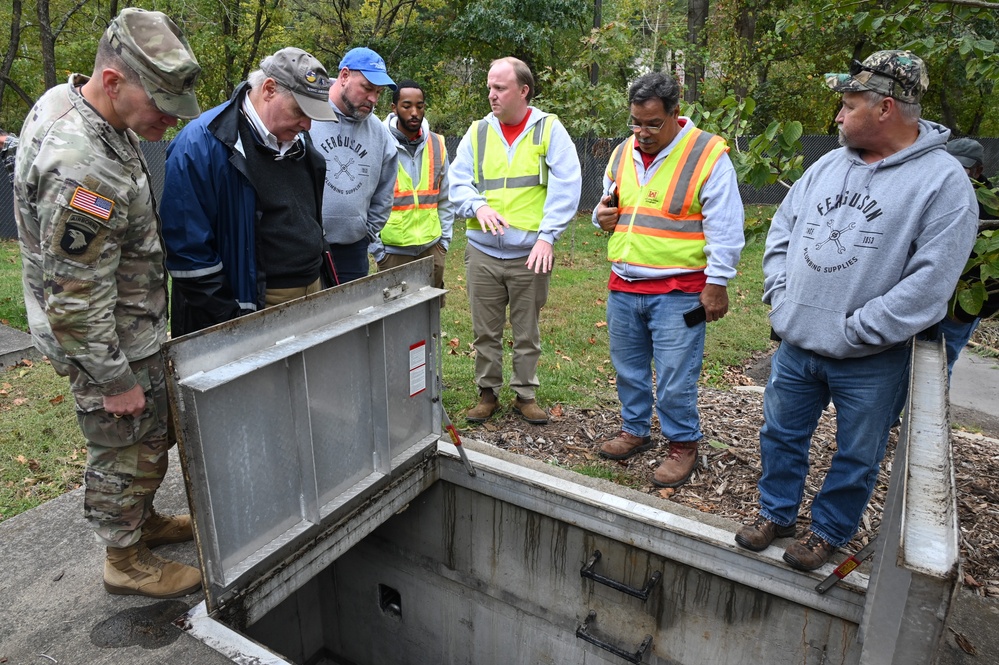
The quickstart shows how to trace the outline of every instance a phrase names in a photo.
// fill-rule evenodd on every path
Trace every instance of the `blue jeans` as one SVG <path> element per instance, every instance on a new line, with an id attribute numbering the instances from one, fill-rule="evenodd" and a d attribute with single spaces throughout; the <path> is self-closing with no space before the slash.
<path id="1" fill-rule="evenodd" d="M 961 351 L 967 344 L 982 319 L 976 317 L 972 323 L 963 323 L 946 317 L 938 323 L 939 331 L 945 336 L 948 376 L 948 384 L 956 362 Z"/>
<path id="2" fill-rule="evenodd" d="M 760 431 L 762 474 L 759 482 L 761 514 L 782 527 L 796 521 L 808 469 L 811 438 L 823 410 L 831 400 L 836 406 L 837 448 L 822 486 L 812 503 L 812 531 L 834 546 L 841 547 L 853 537 L 871 495 L 885 451 L 890 428 L 903 407 L 907 391 L 910 349 L 905 345 L 863 358 L 837 359 L 822 356 L 783 342 L 773 356 L 771 373 L 764 395 L 764 424 Z"/>
<path id="3" fill-rule="evenodd" d="M 367 276 L 369 271 L 368 248 L 368 240 L 365 236 L 362 240 L 349 244 L 330 244 L 329 248 L 334 265 L 336 284 L 344 284 Z"/>
<path id="4" fill-rule="evenodd" d="M 617 393 L 622 406 L 623 431 L 642 437 L 650 435 L 653 398 L 652 362 L 656 366 L 656 408 L 663 436 L 672 441 L 696 441 L 702 437 L 697 406 L 697 384 L 702 366 L 705 329 L 704 322 L 689 328 L 683 320 L 683 313 L 696 307 L 699 302 L 699 294 L 678 292 L 656 295 L 647 295 L 610 291 L 607 304 L 607 319 L 610 343 L 610 356 L 617 374 Z"/>

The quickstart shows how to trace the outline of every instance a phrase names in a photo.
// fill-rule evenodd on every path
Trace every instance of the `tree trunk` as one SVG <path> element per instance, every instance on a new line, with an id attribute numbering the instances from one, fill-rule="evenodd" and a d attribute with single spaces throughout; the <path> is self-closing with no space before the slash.
<path id="1" fill-rule="evenodd" d="M 688 7 L 688 36 L 687 41 L 690 46 L 687 53 L 686 79 L 687 83 L 684 99 L 689 102 L 697 101 L 699 83 L 703 80 L 705 68 L 703 59 L 706 57 L 705 48 L 707 44 L 707 36 L 705 28 L 709 5 L 709 0 L 689 0 Z"/>
<path id="2" fill-rule="evenodd" d="M 0 72 L 0 108 L 2 108 L 4 94 L 7 86 L 5 79 L 9 78 L 10 73 L 19 45 L 21 29 L 22 4 L 21 0 L 12 0 L 10 38 L 8 46 Z"/>
<path id="3" fill-rule="evenodd" d="M 49 8 L 49 0 L 37 0 L 36 7 L 37 18 L 39 23 L 39 36 L 44 86 L 46 90 L 56 86 L 55 59 L 54 48 L 55 40 L 51 24 Z"/>
<path id="4" fill-rule="evenodd" d="M 735 33 L 739 40 L 740 51 L 748 62 L 752 62 L 752 55 L 754 47 L 756 24 L 756 8 L 752 0 L 741 0 L 735 26 Z M 734 85 L 734 91 L 737 97 L 743 98 L 748 95 L 750 78 L 747 63 L 747 76 L 739 77 L 739 81 Z"/>

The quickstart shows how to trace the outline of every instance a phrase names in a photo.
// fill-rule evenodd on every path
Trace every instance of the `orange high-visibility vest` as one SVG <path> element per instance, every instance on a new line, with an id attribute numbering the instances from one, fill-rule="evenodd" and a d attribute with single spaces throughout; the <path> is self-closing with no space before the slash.
<path id="1" fill-rule="evenodd" d="M 630 138 L 615 149 L 608 164 L 607 175 L 617 183 L 620 217 L 608 245 L 608 260 L 661 269 L 703 270 L 707 264 L 701 211 L 700 190 L 715 165 L 728 148 L 724 139 L 693 127 L 669 153 L 645 186 L 640 186 L 634 161 L 635 137 Z"/>
<path id="2" fill-rule="evenodd" d="M 431 132 L 426 139 L 421 161 L 421 171 L 419 182 L 423 189 L 418 189 L 401 162 L 399 163 L 392 210 L 388 219 L 380 234 L 383 244 L 397 247 L 420 246 L 428 244 L 441 236 L 442 229 L 437 209 L 446 151 L 443 137 Z"/>

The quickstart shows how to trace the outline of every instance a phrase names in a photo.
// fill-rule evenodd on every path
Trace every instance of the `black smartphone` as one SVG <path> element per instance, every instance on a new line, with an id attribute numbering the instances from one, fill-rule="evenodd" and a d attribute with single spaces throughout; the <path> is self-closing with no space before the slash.
<path id="1" fill-rule="evenodd" d="M 615 208 L 619 207 L 619 199 L 617 189 L 616 182 L 612 182 L 611 187 L 609 193 L 609 199 L 606 206 L 610 208 Z"/>
<path id="2" fill-rule="evenodd" d="M 692 327 L 697 325 L 706 321 L 706 312 L 703 304 L 699 304 L 698 306 L 684 313 L 683 316 L 685 322 L 688 327 Z"/>

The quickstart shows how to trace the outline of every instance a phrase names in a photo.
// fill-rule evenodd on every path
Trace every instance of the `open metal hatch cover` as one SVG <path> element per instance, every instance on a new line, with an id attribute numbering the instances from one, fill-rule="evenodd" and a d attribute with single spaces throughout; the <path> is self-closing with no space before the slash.
<path id="1" fill-rule="evenodd" d="M 433 455 L 441 433 L 439 296 L 445 292 L 431 286 L 432 260 L 426 259 L 175 339 L 164 347 L 176 424 L 209 611 L 214 611 L 232 599 L 244 596 L 269 577 L 266 606 L 274 606 L 315 574 L 309 566 L 288 564 L 315 540 L 321 543 L 344 515 L 371 502 L 377 493 Z M 286 571 L 275 584 L 275 568 Z"/>

